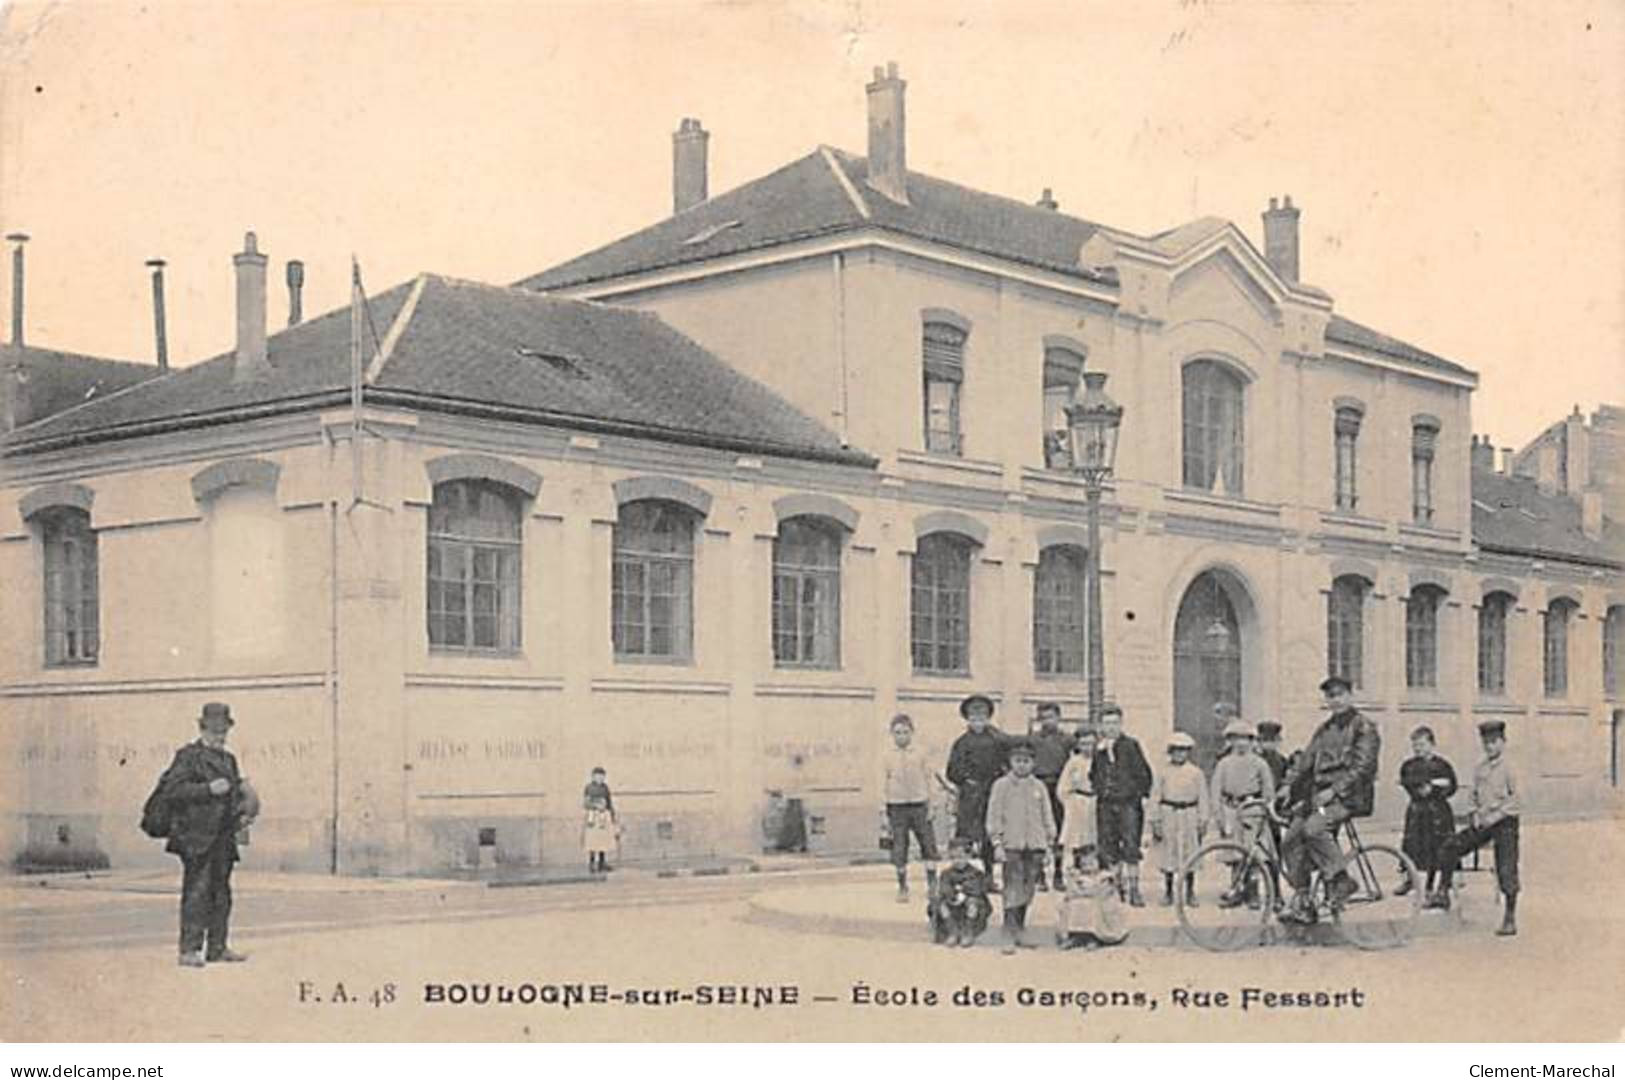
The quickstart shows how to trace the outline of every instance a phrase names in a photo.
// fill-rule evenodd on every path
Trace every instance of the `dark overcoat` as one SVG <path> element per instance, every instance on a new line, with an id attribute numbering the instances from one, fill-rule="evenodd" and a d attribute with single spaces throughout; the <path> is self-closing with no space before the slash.
<path id="1" fill-rule="evenodd" d="M 223 748 L 212 748 L 197 740 L 178 749 L 172 763 L 160 779 L 160 787 L 171 806 L 171 828 L 165 851 L 185 857 L 205 854 L 225 834 L 229 834 L 230 859 L 238 858 L 235 837 L 242 811 L 243 787 L 241 775 L 234 754 Z M 209 784 L 216 778 L 228 780 L 231 788 L 223 795 L 211 794 Z"/>

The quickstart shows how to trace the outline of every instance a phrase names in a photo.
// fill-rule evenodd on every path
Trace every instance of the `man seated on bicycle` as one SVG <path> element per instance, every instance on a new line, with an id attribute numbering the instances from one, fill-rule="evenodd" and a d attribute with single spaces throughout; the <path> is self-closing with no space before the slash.
<path id="1" fill-rule="evenodd" d="M 1335 836 L 1338 827 L 1350 818 L 1371 815 L 1380 751 L 1380 734 L 1376 726 L 1353 706 L 1350 683 L 1335 675 L 1319 684 L 1329 716 L 1319 727 L 1287 775 L 1281 798 L 1286 801 L 1290 823 L 1282 838 L 1282 856 L 1286 875 L 1295 890 L 1292 906 L 1280 916 L 1286 921 L 1304 924 L 1314 923 L 1317 914 L 1309 894 L 1311 870 L 1318 870 L 1326 886 L 1326 896 L 1335 909 L 1358 889 L 1347 872 L 1346 859 Z"/>

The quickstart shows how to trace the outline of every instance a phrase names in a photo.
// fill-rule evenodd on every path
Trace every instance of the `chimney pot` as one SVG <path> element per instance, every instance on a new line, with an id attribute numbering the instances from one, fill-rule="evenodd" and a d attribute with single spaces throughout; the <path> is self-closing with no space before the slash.
<path id="1" fill-rule="evenodd" d="M 21 348 L 24 344 L 24 244 L 30 239 L 26 233 L 14 232 L 7 235 L 5 239 L 14 244 L 12 256 L 12 311 L 11 344 Z"/>
<path id="2" fill-rule="evenodd" d="M 145 265 L 152 270 L 151 278 L 152 284 L 156 362 L 160 370 L 168 371 L 166 316 L 163 272 L 167 262 L 161 258 L 154 258 L 146 261 Z"/>
<path id="3" fill-rule="evenodd" d="M 1269 208 L 1262 214 L 1265 256 L 1272 269 L 1284 280 L 1295 285 L 1299 280 L 1299 209 L 1293 206 L 1290 196 L 1286 196 L 1283 203 L 1272 197 L 1269 201 Z"/>
<path id="4" fill-rule="evenodd" d="M 673 212 L 678 213 L 704 202 L 708 197 L 708 145 L 709 135 L 697 118 L 683 118 L 673 137 Z"/>
<path id="5" fill-rule="evenodd" d="M 1058 203 L 1055 199 L 1051 188 L 1045 186 L 1040 197 L 1037 201 L 1036 205 L 1047 210 L 1058 210 Z"/>
<path id="6" fill-rule="evenodd" d="M 866 87 L 868 104 L 868 186 L 895 202 L 908 205 L 907 186 L 905 100 L 906 82 L 899 77 L 896 62 L 890 62 L 884 72 L 876 66 L 874 81 Z"/>
<path id="7" fill-rule="evenodd" d="M 233 257 L 236 274 L 236 308 L 237 338 L 233 374 L 234 381 L 242 382 L 264 377 L 270 373 L 266 336 L 266 256 L 258 251 L 256 235 L 251 231 L 245 234 L 244 249 Z"/>
<path id="8" fill-rule="evenodd" d="M 288 326 L 294 326 L 302 321 L 302 287 L 304 283 L 304 263 L 300 260 L 290 260 L 286 267 L 286 281 L 289 292 L 289 303 Z"/>

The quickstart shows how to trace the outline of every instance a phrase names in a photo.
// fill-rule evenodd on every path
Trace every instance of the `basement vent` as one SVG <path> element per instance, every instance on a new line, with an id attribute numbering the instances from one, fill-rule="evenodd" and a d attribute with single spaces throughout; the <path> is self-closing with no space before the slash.
<path id="1" fill-rule="evenodd" d="M 582 358 L 552 351 L 536 349 L 524 346 L 518 346 L 515 351 L 519 356 L 529 359 L 537 359 L 546 362 L 561 374 L 574 379 L 587 379 L 588 375 L 582 364 Z"/>

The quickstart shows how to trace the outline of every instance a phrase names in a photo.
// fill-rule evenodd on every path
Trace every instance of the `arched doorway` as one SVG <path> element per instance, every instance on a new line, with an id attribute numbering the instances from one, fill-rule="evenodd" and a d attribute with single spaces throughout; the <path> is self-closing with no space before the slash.
<path id="1" fill-rule="evenodd" d="M 1197 576 L 1186 590 L 1179 607 L 1174 630 L 1175 728 L 1192 736 L 1196 743 L 1195 762 L 1208 774 L 1223 748 L 1222 722 L 1214 708 L 1222 702 L 1244 711 L 1241 626 L 1232 592 L 1242 587 L 1222 571 L 1209 570 Z"/>

